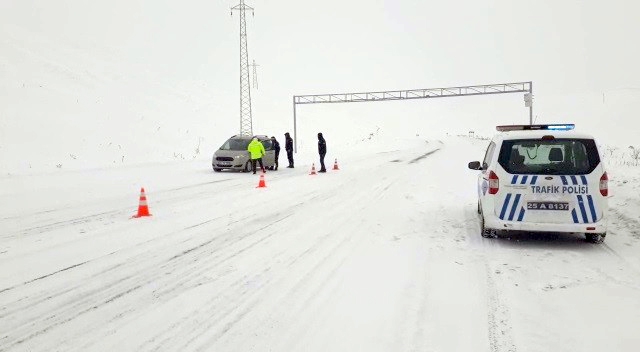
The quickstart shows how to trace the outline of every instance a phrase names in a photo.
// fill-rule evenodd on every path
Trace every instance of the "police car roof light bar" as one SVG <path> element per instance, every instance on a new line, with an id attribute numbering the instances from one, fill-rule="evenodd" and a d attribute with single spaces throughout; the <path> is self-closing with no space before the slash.
<path id="1" fill-rule="evenodd" d="M 506 125 L 496 126 L 496 130 L 502 132 L 512 131 L 535 130 L 543 130 L 566 131 L 575 129 L 575 124 L 546 124 L 542 125 Z"/>
<path id="2" fill-rule="evenodd" d="M 572 130 L 575 128 L 575 124 L 554 124 L 552 125 L 547 125 L 547 129 L 550 130 Z"/>

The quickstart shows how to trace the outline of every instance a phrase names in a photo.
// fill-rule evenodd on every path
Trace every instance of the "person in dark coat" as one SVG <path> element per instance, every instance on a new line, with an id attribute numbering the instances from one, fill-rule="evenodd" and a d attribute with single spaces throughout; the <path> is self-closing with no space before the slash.
<path id="1" fill-rule="evenodd" d="M 293 139 L 291 138 L 289 132 L 285 133 L 285 149 L 287 153 L 289 164 L 288 168 L 294 168 L 293 149 Z"/>
<path id="2" fill-rule="evenodd" d="M 278 168 L 279 162 L 278 164 L 279 156 L 279 155 L 281 148 L 279 143 L 274 136 L 271 137 L 273 148 L 275 151 L 275 161 L 274 170 L 277 170 Z"/>
<path id="3" fill-rule="evenodd" d="M 318 150 L 320 158 L 320 165 L 321 167 L 319 171 L 323 173 L 326 172 L 325 164 L 324 161 L 326 154 L 327 151 L 326 142 L 324 138 L 322 133 L 318 133 Z"/>

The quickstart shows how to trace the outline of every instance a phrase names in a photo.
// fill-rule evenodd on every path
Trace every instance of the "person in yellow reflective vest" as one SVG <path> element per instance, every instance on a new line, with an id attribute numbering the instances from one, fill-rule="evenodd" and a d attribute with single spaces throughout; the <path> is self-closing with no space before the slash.
<path id="1" fill-rule="evenodd" d="M 262 158 L 266 153 L 264 146 L 258 139 L 259 138 L 254 137 L 247 147 L 248 151 L 249 151 L 252 165 L 253 174 L 256 174 L 256 163 L 259 163 L 263 173 L 266 173 L 263 163 Z"/>

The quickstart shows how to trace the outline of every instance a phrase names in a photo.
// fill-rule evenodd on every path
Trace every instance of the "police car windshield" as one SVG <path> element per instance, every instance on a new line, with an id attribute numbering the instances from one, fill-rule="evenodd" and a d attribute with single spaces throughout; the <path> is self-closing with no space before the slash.
<path id="1" fill-rule="evenodd" d="M 251 140 L 245 139 L 234 138 L 227 140 L 220 148 L 220 150 L 247 150 L 248 145 L 250 141 Z"/>
<path id="2" fill-rule="evenodd" d="M 502 145 L 498 162 L 508 173 L 515 174 L 560 175 L 572 175 L 589 174 L 600 164 L 600 158 L 594 141 L 587 139 L 556 139 L 550 140 L 528 139 L 520 140 L 505 140 Z"/>

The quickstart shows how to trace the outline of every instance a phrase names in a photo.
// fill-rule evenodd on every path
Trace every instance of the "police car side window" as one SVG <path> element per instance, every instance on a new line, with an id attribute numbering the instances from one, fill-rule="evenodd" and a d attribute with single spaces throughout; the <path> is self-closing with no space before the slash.
<path id="1" fill-rule="evenodd" d="M 483 170 L 487 170 L 488 168 L 489 163 L 490 163 L 494 153 L 495 149 L 496 146 L 494 142 L 491 142 L 488 147 L 483 162 L 482 166 Z"/>

